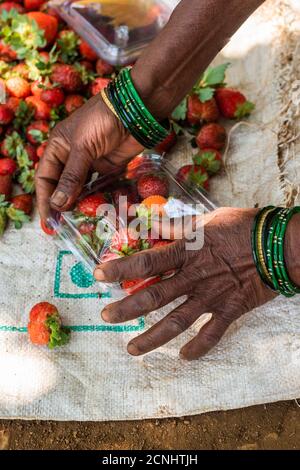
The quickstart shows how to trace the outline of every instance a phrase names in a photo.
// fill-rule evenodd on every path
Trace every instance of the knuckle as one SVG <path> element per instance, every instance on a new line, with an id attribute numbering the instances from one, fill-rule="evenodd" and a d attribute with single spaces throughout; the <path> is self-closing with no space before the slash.
<path id="1" fill-rule="evenodd" d="M 144 252 L 142 255 L 142 256 L 137 257 L 138 268 L 139 270 L 145 277 L 151 274 L 153 271 L 154 266 L 153 261 L 153 257 L 152 253 L 148 252 Z"/>
<path id="2" fill-rule="evenodd" d="M 162 291 L 156 287 L 153 287 L 149 288 L 144 291 L 144 295 L 142 300 L 143 302 L 142 303 L 146 306 L 152 308 L 156 307 L 157 308 L 162 305 L 163 305 L 164 301 L 163 302 L 164 297 Z"/>
<path id="3" fill-rule="evenodd" d="M 72 170 L 65 170 L 62 175 L 60 179 L 59 186 L 62 187 L 66 188 L 73 187 L 76 185 L 81 184 L 81 176 Z"/>

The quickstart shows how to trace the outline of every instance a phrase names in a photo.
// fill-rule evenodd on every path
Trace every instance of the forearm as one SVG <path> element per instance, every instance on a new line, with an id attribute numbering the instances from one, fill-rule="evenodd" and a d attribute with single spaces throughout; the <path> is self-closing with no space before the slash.
<path id="1" fill-rule="evenodd" d="M 167 25 L 159 35 L 146 49 L 133 68 L 132 75 L 135 85 L 145 103 L 157 118 L 163 118 L 168 116 L 194 84 L 202 72 L 240 26 L 264 0 L 182 0 L 173 13 Z"/>

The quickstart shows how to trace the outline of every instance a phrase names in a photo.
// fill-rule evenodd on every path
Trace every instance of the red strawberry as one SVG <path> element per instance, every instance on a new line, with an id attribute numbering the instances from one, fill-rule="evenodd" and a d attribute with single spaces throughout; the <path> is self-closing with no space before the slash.
<path id="1" fill-rule="evenodd" d="M 38 26 L 38 28 L 44 31 L 44 36 L 47 42 L 47 45 L 52 44 L 55 39 L 57 35 L 58 27 L 58 21 L 55 17 L 42 12 L 37 11 L 33 11 L 33 12 L 26 13 L 28 17 L 36 22 Z"/>
<path id="2" fill-rule="evenodd" d="M 70 114 L 71 113 L 83 105 L 85 101 L 83 96 L 76 94 L 71 94 L 66 97 L 65 104 L 66 111 Z"/>
<path id="3" fill-rule="evenodd" d="M 19 63 L 13 67 L 12 71 L 15 75 L 16 74 L 26 80 L 28 80 L 29 76 L 29 69 L 27 65 L 25 63 L 21 62 Z"/>
<path id="4" fill-rule="evenodd" d="M 55 64 L 51 76 L 51 80 L 53 83 L 57 83 L 61 86 L 67 91 L 72 93 L 79 90 L 82 86 L 82 82 L 80 74 L 73 66 L 66 64 Z"/>
<path id="5" fill-rule="evenodd" d="M 34 118 L 37 120 L 49 120 L 51 116 L 51 109 L 48 104 L 47 104 L 39 98 L 35 96 L 30 96 L 25 99 L 25 101 L 28 105 L 33 107 L 35 109 Z"/>
<path id="6" fill-rule="evenodd" d="M 42 302 L 37 304 L 31 309 L 29 317 L 28 330 L 30 340 L 33 344 L 42 345 L 47 345 L 51 349 L 56 347 L 65 345 L 69 341 L 70 335 L 70 331 L 62 326 L 60 317 L 57 308 L 53 305 L 47 302 Z"/>
<path id="7" fill-rule="evenodd" d="M 31 92 L 31 88 L 30 85 L 28 81 L 21 77 L 13 77 L 6 80 L 6 88 L 9 94 L 12 96 L 19 98 L 25 98 L 29 96 Z"/>
<path id="8" fill-rule="evenodd" d="M 99 58 L 96 63 L 96 72 L 101 76 L 107 75 L 111 75 L 114 71 L 114 67 L 103 60 Z"/>
<path id="9" fill-rule="evenodd" d="M 50 56 L 49 52 L 45 51 L 41 51 L 40 50 L 39 55 L 43 63 L 44 62 L 46 65 L 50 60 Z"/>
<path id="10" fill-rule="evenodd" d="M 106 88 L 110 81 L 111 81 L 110 79 L 98 77 L 91 83 L 90 88 L 90 92 L 92 96 L 94 96 L 98 94 L 102 89 Z"/>
<path id="11" fill-rule="evenodd" d="M 131 295 L 154 284 L 155 284 L 161 280 L 161 276 L 156 276 L 145 280 L 145 279 L 126 280 L 121 282 L 121 286 L 123 290 L 125 290 L 127 294 Z"/>
<path id="12" fill-rule="evenodd" d="M 26 143 L 24 147 L 27 152 L 28 156 L 29 159 L 34 163 L 38 162 L 39 158 L 37 154 L 37 152 L 36 147 L 29 143 Z"/>
<path id="13" fill-rule="evenodd" d="M 27 11 L 34 11 L 39 10 L 42 6 L 43 5 L 48 1 L 46 0 L 24 0 L 24 5 Z"/>
<path id="14" fill-rule="evenodd" d="M 111 242 L 110 249 L 112 252 L 116 252 L 122 256 L 126 255 L 130 255 L 140 250 L 141 244 L 141 240 L 136 238 L 132 233 L 129 228 L 123 229 L 125 228 L 120 228 L 115 234 Z"/>
<path id="15" fill-rule="evenodd" d="M 1 176 L 6 175 L 13 175 L 17 168 L 17 164 L 16 163 L 13 159 L 9 158 L 3 158 L 1 159 L 0 160 L 0 174 Z"/>
<path id="16" fill-rule="evenodd" d="M 168 197 L 169 191 L 169 184 L 167 179 L 164 175 L 154 174 L 147 174 L 142 176 L 138 179 L 137 186 L 138 192 L 141 198 L 145 199 L 150 196 L 157 195 L 165 197 Z"/>
<path id="17" fill-rule="evenodd" d="M 85 234 L 91 234 L 96 229 L 96 225 L 90 222 L 83 222 L 79 227 L 78 229 L 80 233 L 84 235 Z"/>
<path id="18" fill-rule="evenodd" d="M 11 200 L 11 202 L 14 208 L 18 210 L 23 211 L 26 215 L 30 215 L 33 209 L 33 200 L 32 195 L 24 193 L 13 197 Z"/>
<path id="19" fill-rule="evenodd" d="M 3 11 L 7 11 L 7 12 L 13 9 L 14 9 L 19 13 L 24 13 L 24 11 L 25 11 L 23 7 L 17 3 L 9 1 L 8 1 L 0 4 L 0 15 Z"/>
<path id="20" fill-rule="evenodd" d="M 215 123 L 211 123 L 203 126 L 200 130 L 196 137 L 196 143 L 200 149 L 208 148 L 212 148 L 217 150 L 221 150 L 225 146 L 226 140 L 226 131 L 224 127 L 219 124 Z"/>
<path id="21" fill-rule="evenodd" d="M 121 186 L 117 189 L 112 192 L 112 195 L 113 201 L 116 206 L 119 204 L 119 200 L 121 196 L 125 196 L 127 197 L 127 201 L 132 204 L 139 202 L 139 199 L 137 191 L 135 187 L 130 185 L 126 186 Z"/>
<path id="22" fill-rule="evenodd" d="M 0 59 L 6 62 L 11 62 L 17 59 L 17 54 L 10 46 L 6 44 L 2 41 L 0 41 Z"/>
<path id="23" fill-rule="evenodd" d="M 183 182 L 187 184 L 192 184 L 198 187 L 202 187 L 207 190 L 209 189 L 209 182 L 208 175 L 205 169 L 199 165 L 185 165 L 179 169 L 177 173 L 177 179 L 179 182 Z"/>
<path id="24" fill-rule="evenodd" d="M 14 97 L 9 97 L 7 100 L 6 105 L 15 113 L 18 108 L 19 108 L 20 102 L 21 101 L 20 98 Z"/>
<path id="25" fill-rule="evenodd" d="M 39 80 L 37 80 L 31 83 L 31 91 L 32 95 L 33 95 L 40 98 L 42 91 L 44 90 L 42 82 Z"/>
<path id="26" fill-rule="evenodd" d="M 193 157 L 193 160 L 196 165 L 200 165 L 207 170 L 208 174 L 214 174 L 218 172 L 220 170 L 221 166 L 222 158 L 220 152 L 214 149 L 202 149 L 198 154 Z"/>
<path id="27" fill-rule="evenodd" d="M 35 121 L 30 124 L 26 129 L 26 137 L 29 142 L 33 144 L 41 143 L 48 138 L 50 128 L 48 123 L 46 121 L 40 120 L 39 121 Z"/>
<path id="28" fill-rule="evenodd" d="M 216 98 L 218 106 L 223 116 L 230 119 L 240 119 L 250 114 L 253 110 L 255 106 L 252 102 L 248 101 L 244 95 L 240 91 L 229 88 L 218 88 L 216 91 Z"/>
<path id="29" fill-rule="evenodd" d="M 97 210 L 99 206 L 103 204 L 107 204 L 107 200 L 104 195 L 103 193 L 96 193 L 98 194 L 93 194 L 86 197 L 80 201 L 78 203 L 76 208 L 78 212 L 88 217 L 96 217 L 97 215 Z"/>
<path id="30" fill-rule="evenodd" d="M 8 174 L 4 175 L 0 175 L 0 195 L 2 194 L 4 195 L 6 200 L 8 200 L 10 197 L 12 192 L 13 182 L 13 178 L 12 174 Z M 1 163 L 1 159 L 0 161 Z"/>
<path id="31" fill-rule="evenodd" d="M 0 127 L 0 136 L 3 134 L 4 130 L 4 129 L 1 125 Z"/>
<path id="32" fill-rule="evenodd" d="M 81 39 L 79 46 L 79 50 L 82 57 L 91 61 L 96 61 L 98 57 L 97 53 L 94 50 L 89 44 L 82 40 Z"/>
<path id="33" fill-rule="evenodd" d="M 54 17 L 59 21 L 57 22 L 62 24 L 62 20 L 60 16 L 55 8 L 51 8 L 46 0 L 46 3 L 40 7 L 40 10 L 49 15 Z"/>
<path id="34" fill-rule="evenodd" d="M 175 132 L 173 130 L 164 140 L 155 147 L 156 152 L 162 154 L 171 150 L 171 148 L 175 145 L 177 140 L 177 136 Z"/>
<path id="35" fill-rule="evenodd" d="M 6 125 L 10 123 L 13 119 L 14 118 L 14 114 L 10 107 L 6 104 L 0 104 L 0 125 Z"/>
<path id="36" fill-rule="evenodd" d="M 92 72 L 94 71 L 94 67 L 92 63 L 87 60 L 82 60 L 78 63 L 87 70 Z"/>
<path id="37" fill-rule="evenodd" d="M 50 108 L 54 108 L 60 106 L 64 101 L 65 97 L 64 93 L 62 89 L 58 87 L 52 87 L 54 88 L 46 89 L 42 89 L 40 96 L 40 99 L 50 106 Z"/>
<path id="38" fill-rule="evenodd" d="M 197 95 L 191 95 L 188 99 L 187 119 L 190 125 L 194 125 L 204 121 L 207 122 L 212 122 L 216 121 L 219 117 L 219 113 L 218 108 L 216 102 L 214 98 L 202 103 L 199 99 Z"/>
<path id="39" fill-rule="evenodd" d="M 37 156 L 39 159 L 42 158 L 43 155 L 47 145 L 47 142 L 43 142 L 42 144 L 38 146 L 36 151 L 37 155 Z"/>

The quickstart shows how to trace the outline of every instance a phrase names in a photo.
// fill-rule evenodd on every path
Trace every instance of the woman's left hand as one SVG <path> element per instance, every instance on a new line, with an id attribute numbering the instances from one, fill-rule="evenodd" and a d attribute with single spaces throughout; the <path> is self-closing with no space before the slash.
<path id="1" fill-rule="evenodd" d="M 257 209 L 243 209 L 221 208 L 208 215 L 204 227 L 204 247 L 198 250 L 186 250 L 186 240 L 177 240 L 165 246 L 148 250 L 100 265 L 95 271 L 95 278 L 100 281 L 121 281 L 127 279 L 145 278 L 176 268 L 176 274 L 171 278 L 162 281 L 105 307 L 102 313 L 103 320 L 112 323 L 119 323 L 137 318 L 163 306 L 183 295 L 187 295 L 187 300 L 144 333 L 133 339 L 128 345 L 128 352 L 133 355 L 140 355 L 153 350 L 165 344 L 187 329 L 204 313 L 212 313 L 212 318 L 201 329 L 194 339 L 184 345 L 180 352 L 181 357 L 188 360 L 196 359 L 205 354 L 217 344 L 231 323 L 245 313 L 273 299 L 276 295 L 264 285 L 258 274 L 253 260 L 251 246 L 251 230 Z"/>

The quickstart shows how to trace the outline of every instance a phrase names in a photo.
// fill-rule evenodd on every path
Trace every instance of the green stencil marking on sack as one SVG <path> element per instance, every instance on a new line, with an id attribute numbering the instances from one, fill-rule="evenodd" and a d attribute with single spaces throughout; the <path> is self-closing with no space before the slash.
<path id="1" fill-rule="evenodd" d="M 81 262 L 80 262 L 78 263 L 77 263 L 71 268 L 70 275 L 72 282 L 77 286 L 81 288 L 88 288 L 94 285 L 96 281 L 94 277 L 89 273 Z"/>

